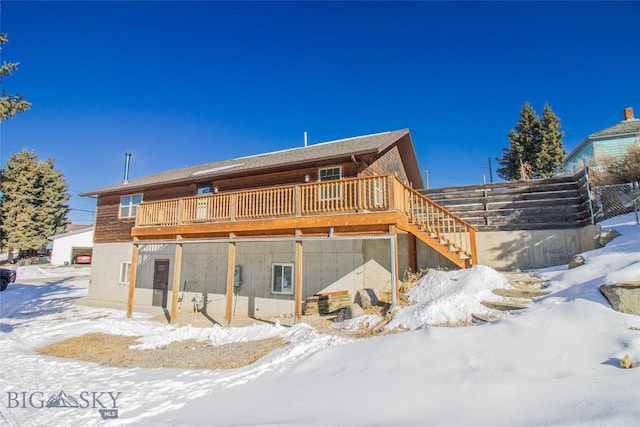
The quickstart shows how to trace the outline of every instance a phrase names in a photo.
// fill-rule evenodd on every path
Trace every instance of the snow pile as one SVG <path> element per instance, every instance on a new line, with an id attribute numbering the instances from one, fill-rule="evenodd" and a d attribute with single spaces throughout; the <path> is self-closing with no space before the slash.
<path id="1" fill-rule="evenodd" d="M 418 329 L 428 325 L 451 325 L 471 321 L 471 313 L 486 313 L 488 309 L 479 303 L 483 301 L 500 301 L 502 298 L 492 293 L 493 289 L 510 287 L 505 277 L 489 267 L 480 265 L 464 270 L 459 270 L 446 272 L 442 271 L 432 270 L 422 277 L 407 294 L 408 300 L 414 304 L 398 311 L 386 327 L 393 328 Z"/>
<path id="2" fill-rule="evenodd" d="M 51 267 L 39 265 L 27 265 L 17 267 L 18 278 L 23 280 L 43 278 L 62 277 L 77 276 L 90 275 L 91 271 L 91 266 L 75 267 Z"/>

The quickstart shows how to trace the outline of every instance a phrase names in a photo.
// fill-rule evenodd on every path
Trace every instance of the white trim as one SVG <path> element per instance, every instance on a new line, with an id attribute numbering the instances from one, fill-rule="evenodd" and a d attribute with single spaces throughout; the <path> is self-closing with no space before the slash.
<path id="1" fill-rule="evenodd" d="M 295 276 L 294 275 L 294 263 L 272 263 L 271 274 L 271 294 L 290 295 L 294 295 L 294 285 L 293 281 Z M 288 291 L 280 290 L 282 291 L 275 291 L 275 267 L 282 267 L 281 284 L 281 289 L 285 289 L 284 288 L 283 284 L 285 284 L 283 280 L 285 276 L 284 271 L 285 267 L 290 267 L 291 271 L 290 280 L 289 286 L 287 287 Z"/>
<path id="2" fill-rule="evenodd" d="M 131 261 L 121 261 L 120 266 L 119 279 L 119 284 L 123 285 L 127 285 L 131 282 L 130 281 Z M 126 281 L 122 281 L 123 275 L 123 273 L 127 275 Z M 124 272 L 123 270 L 124 267 Z"/>
<path id="3" fill-rule="evenodd" d="M 137 214 L 137 208 L 139 204 L 143 202 L 143 193 L 135 193 L 133 194 L 129 194 L 121 196 L 118 211 L 118 219 L 128 219 L 135 218 Z M 130 198 L 130 203 L 126 206 L 122 204 L 123 198 L 128 197 Z M 129 214 L 128 216 L 122 216 L 122 211 L 124 207 L 128 208 Z M 136 204 L 133 204 L 133 198 L 136 196 L 140 196 L 140 202 Z M 135 207 L 135 213 L 131 216 L 132 211 Z"/>

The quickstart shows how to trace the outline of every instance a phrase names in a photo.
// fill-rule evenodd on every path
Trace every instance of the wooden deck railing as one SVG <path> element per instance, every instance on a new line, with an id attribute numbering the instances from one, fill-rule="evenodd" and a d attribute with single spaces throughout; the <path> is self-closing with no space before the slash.
<path id="1" fill-rule="evenodd" d="M 475 265 L 475 229 L 469 224 L 403 183 L 396 176 L 389 175 L 292 185 L 227 193 L 203 195 L 179 199 L 145 202 L 139 205 L 135 227 L 182 225 L 286 217 L 358 213 L 377 211 L 397 211 L 404 215 L 423 232 L 469 258 Z"/>

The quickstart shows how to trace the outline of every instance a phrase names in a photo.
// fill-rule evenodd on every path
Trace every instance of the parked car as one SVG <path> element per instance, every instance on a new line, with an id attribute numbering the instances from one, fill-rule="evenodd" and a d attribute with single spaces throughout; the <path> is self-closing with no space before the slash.
<path id="1" fill-rule="evenodd" d="M 0 271 L 0 292 L 5 290 L 7 287 L 9 283 L 14 283 L 16 279 L 17 274 L 15 270 L 11 269 L 1 268 Z"/>
<path id="2" fill-rule="evenodd" d="M 79 254 L 81 255 L 77 255 L 74 259 L 74 263 L 77 264 L 91 264 L 92 260 L 92 255 L 90 254 Z"/>

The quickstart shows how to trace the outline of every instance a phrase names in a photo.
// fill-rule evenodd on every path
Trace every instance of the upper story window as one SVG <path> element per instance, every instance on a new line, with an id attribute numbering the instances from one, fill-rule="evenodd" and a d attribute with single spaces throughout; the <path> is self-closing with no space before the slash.
<path id="1" fill-rule="evenodd" d="M 338 180 L 342 178 L 342 170 L 340 166 L 336 167 L 325 168 L 319 169 L 319 181 L 325 181 Z"/>
<path id="2" fill-rule="evenodd" d="M 135 217 L 137 213 L 137 207 L 142 201 L 143 194 L 135 194 L 133 195 L 122 196 L 120 201 L 119 218 L 131 218 Z"/>
<path id="3" fill-rule="evenodd" d="M 342 196 L 342 189 L 340 183 L 335 183 L 333 184 L 326 184 L 322 185 L 318 188 L 319 192 L 319 199 L 323 201 L 340 199 Z M 321 182 L 341 180 L 342 176 L 342 168 L 338 166 L 338 167 L 323 168 L 319 170 L 319 179 Z"/>
<path id="4" fill-rule="evenodd" d="M 196 194 L 199 195 L 203 195 L 213 193 L 213 188 L 211 184 L 203 184 L 205 185 L 200 185 L 197 187 Z"/>

